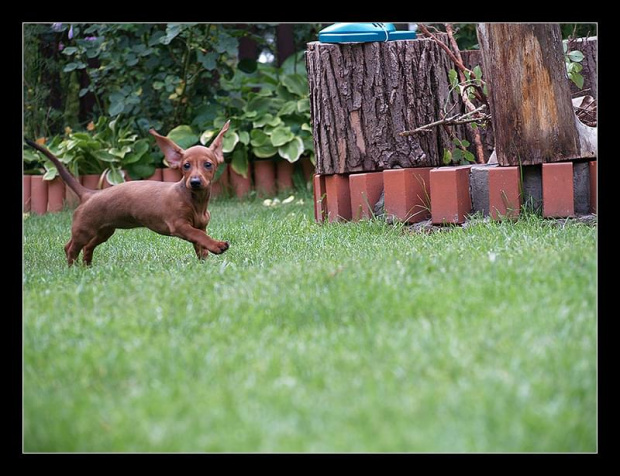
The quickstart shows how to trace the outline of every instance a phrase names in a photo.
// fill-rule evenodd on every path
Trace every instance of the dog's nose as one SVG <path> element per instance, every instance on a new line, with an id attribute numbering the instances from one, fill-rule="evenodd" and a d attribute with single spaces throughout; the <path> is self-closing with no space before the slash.
<path id="1" fill-rule="evenodd" d="M 201 186 L 201 182 L 200 178 L 195 177 L 191 177 L 193 178 L 190 178 L 190 186 L 194 189 L 199 189 Z"/>

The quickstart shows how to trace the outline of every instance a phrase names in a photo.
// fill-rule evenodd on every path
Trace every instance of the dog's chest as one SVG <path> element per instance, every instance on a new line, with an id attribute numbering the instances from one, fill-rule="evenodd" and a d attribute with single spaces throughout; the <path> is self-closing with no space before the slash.
<path id="1" fill-rule="evenodd" d="M 210 218 L 210 214 L 208 210 L 204 210 L 206 211 L 199 213 L 195 213 L 193 219 L 193 224 L 195 228 L 204 229 L 208 225 Z"/>

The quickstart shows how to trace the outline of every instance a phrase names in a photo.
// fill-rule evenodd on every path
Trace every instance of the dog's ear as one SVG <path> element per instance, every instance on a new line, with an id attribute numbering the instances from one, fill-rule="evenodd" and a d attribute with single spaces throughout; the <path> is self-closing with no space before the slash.
<path id="1" fill-rule="evenodd" d="M 223 137 L 226 132 L 229 128 L 230 120 L 225 123 L 225 124 L 217 136 L 209 147 L 209 149 L 215 153 L 218 163 L 220 164 L 224 162 L 223 149 L 222 151 L 223 145 Z"/>
<path id="2" fill-rule="evenodd" d="M 154 136 L 158 146 L 164 154 L 166 161 L 170 168 L 179 168 L 183 156 L 184 150 L 169 138 L 159 135 L 153 128 L 148 131 Z"/>

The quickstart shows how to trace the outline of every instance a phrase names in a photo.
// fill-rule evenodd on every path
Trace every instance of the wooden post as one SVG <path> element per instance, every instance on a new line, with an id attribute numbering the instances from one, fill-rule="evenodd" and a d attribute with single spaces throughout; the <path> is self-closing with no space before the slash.
<path id="1" fill-rule="evenodd" d="M 443 165 L 443 148 L 454 149 L 447 131 L 440 127 L 434 128 L 429 132 L 403 137 L 397 134 L 438 120 L 449 96 L 449 105 L 456 104 L 451 114 L 464 111 L 458 92 L 449 93 L 448 70 L 455 68 L 446 53 L 431 38 L 383 42 L 332 44 L 313 42 L 308 44 L 306 57 L 307 65 L 317 174 L 326 174 L 376 171 L 400 167 L 422 167 Z M 455 137 L 465 137 L 465 126 L 454 126 Z"/>
<path id="2" fill-rule="evenodd" d="M 582 145 L 573 107 L 563 54 L 560 26 L 556 24 L 479 24 L 478 35 L 483 58 L 485 77 L 489 91 L 489 99 L 496 145 L 497 160 L 500 165 L 525 165 L 568 160 L 594 156 L 592 151 Z"/>

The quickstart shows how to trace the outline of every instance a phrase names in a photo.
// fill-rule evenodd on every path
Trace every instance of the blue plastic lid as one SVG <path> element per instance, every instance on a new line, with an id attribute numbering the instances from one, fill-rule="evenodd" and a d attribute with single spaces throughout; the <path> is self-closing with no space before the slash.
<path id="1" fill-rule="evenodd" d="M 326 43 L 374 42 L 375 41 L 389 41 L 394 40 L 417 39 L 416 31 L 396 31 L 395 26 L 391 23 L 374 23 L 336 23 L 325 28 L 319 32 L 319 41 Z"/>

